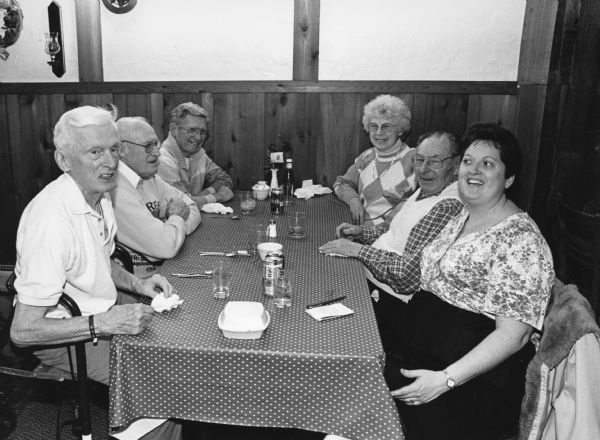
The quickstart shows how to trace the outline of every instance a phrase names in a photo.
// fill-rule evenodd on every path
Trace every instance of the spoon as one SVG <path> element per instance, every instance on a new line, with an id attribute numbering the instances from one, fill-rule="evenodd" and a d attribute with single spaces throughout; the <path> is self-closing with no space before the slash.
<path id="1" fill-rule="evenodd" d="M 176 277 L 183 278 L 206 278 L 211 276 L 212 272 L 213 271 L 206 271 L 203 273 L 188 273 L 190 274 L 182 273 L 172 273 L 171 275 Z M 206 272 L 211 272 L 209 273 Z"/>
<path id="2" fill-rule="evenodd" d="M 226 253 L 224 252 L 199 252 L 199 255 L 204 256 L 223 256 L 228 257 L 245 256 L 249 256 L 249 255 L 248 251 L 244 250 L 237 250 L 239 251 Z"/>

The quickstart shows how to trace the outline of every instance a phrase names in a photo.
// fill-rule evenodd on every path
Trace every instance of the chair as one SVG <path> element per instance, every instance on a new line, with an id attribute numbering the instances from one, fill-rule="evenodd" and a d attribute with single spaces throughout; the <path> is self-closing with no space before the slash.
<path id="1" fill-rule="evenodd" d="M 561 281 L 556 280 L 544 322 L 543 331 L 538 350 L 528 367 L 526 375 L 525 394 L 522 404 L 518 440 L 600 439 L 600 376 L 597 371 L 600 364 L 600 329 L 595 321 L 589 302 L 580 294 L 575 285 L 564 285 Z"/>
<path id="2" fill-rule="evenodd" d="M 91 424 L 87 377 L 87 365 L 84 340 L 70 345 L 75 345 L 77 368 L 77 376 L 71 367 L 71 379 L 77 382 L 79 400 L 76 412 L 82 439 L 91 439 Z M 61 382 L 69 378 L 63 371 L 40 363 L 33 371 L 0 364 L 0 373 L 15 376 L 34 379 L 52 380 Z M 12 266 L 0 266 L 0 281 L 5 281 L 0 284 L 0 294 L 7 295 L 12 304 L 15 293 L 14 282 L 16 278 Z M 8 318 L 0 334 L 0 348 L 6 347 L 10 343 L 10 328 L 14 314 L 14 307 L 11 307 Z M 58 302 L 73 316 L 81 316 L 81 311 L 73 299 L 64 292 Z M 71 359 L 71 352 L 69 347 L 69 359 Z"/>
<path id="3" fill-rule="evenodd" d="M 565 282 L 577 284 L 581 293 L 589 300 L 595 315 L 595 319 L 600 319 L 600 217 L 584 213 L 571 206 L 560 193 L 557 197 L 557 206 L 559 229 L 558 277 Z"/>

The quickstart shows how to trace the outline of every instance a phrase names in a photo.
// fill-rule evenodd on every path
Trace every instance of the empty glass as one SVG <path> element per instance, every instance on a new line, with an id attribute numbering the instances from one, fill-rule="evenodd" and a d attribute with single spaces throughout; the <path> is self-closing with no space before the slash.
<path id="1" fill-rule="evenodd" d="M 243 215 L 247 215 L 252 213 L 255 211 L 257 203 L 256 199 L 255 199 L 252 191 L 242 191 L 240 194 L 240 210 Z"/>
<path id="2" fill-rule="evenodd" d="M 257 255 L 258 253 L 257 248 L 258 244 L 269 241 L 267 235 L 267 224 L 260 224 L 256 223 L 251 225 L 248 230 L 248 252 L 253 255 Z"/>
<path id="3" fill-rule="evenodd" d="M 306 228 L 305 224 L 306 220 L 306 215 L 304 212 L 296 211 L 291 211 L 286 214 L 287 220 L 287 226 L 288 236 L 292 238 L 299 239 L 304 238 L 306 234 Z"/>
<path id="4" fill-rule="evenodd" d="M 212 277 L 213 287 L 212 292 L 214 297 L 220 299 L 224 299 L 228 297 L 230 293 L 231 271 L 231 263 L 226 260 L 220 260 L 215 266 L 212 270 Z"/>
<path id="5" fill-rule="evenodd" d="M 274 298 L 274 303 L 277 308 L 291 307 L 292 287 L 292 272 L 288 269 L 280 269 L 277 277 L 275 281 Z"/>

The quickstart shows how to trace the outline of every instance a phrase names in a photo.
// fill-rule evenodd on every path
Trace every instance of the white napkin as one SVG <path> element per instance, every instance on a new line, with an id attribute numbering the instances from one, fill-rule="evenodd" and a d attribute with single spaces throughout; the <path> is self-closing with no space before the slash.
<path id="1" fill-rule="evenodd" d="M 207 203 L 209 204 L 204 204 L 201 208 L 202 211 L 208 213 L 226 214 L 233 213 L 233 209 L 231 207 L 227 207 L 220 203 Z"/>
<path id="2" fill-rule="evenodd" d="M 332 304 L 306 309 L 306 313 L 307 313 L 316 320 L 321 321 L 325 320 L 339 317 L 353 314 L 354 311 L 341 303 L 334 303 Z"/>
<path id="3" fill-rule="evenodd" d="M 304 199 L 308 199 L 316 195 L 320 195 L 332 193 L 332 190 L 319 184 L 313 185 L 302 187 L 304 188 L 299 188 L 294 191 L 294 195 L 298 198 Z"/>
<path id="4" fill-rule="evenodd" d="M 162 292 L 155 296 L 151 303 L 151 305 L 155 311 L 160 313 L 164 311 L 172 310 L 182 304 L 183 300 L 179 298 L 178 294 L 172 294 L 166 299 L 163 292 Z"/>

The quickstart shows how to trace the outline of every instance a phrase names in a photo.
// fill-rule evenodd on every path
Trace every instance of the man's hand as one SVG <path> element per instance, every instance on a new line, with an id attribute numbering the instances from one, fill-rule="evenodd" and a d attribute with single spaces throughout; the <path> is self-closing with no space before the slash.
<path id="1" fill-rule="evenodd" d="M 351 215 L 352 220 L 355 225 L 362 225 L 364 222 L 364 208 L 359 198 L 353 198 L 349 203 Z"/>
<path id="2" fill-rule="evenodd" d="M 145 279 L 141 279 L 137 278 L 135 292 L 141 295 L 153 298 L 159 293 L 162 292 L 164 293 L 164 297 L 167 298 L 172 294 L 174 290 L 171 284 L 167 280 L 164 276 L 158 274 L 154 274 L 149 278 Z"/>
<path id="3" fill-rule="evenodd" d="M 225 186 L 222 186 L 215 194 L 216 201 L 219 202 L 226 202 L 230 200 L 234 197 L 234 195 L 232 191 L 229 187 Z"/>
<path id="4" fill-rule="evenodd" d="M 338 239 L 329 242 L 318 248 L 321 253 L 332 253 L 341 255 L 349 257 L 357 257 L 363 245 L 356 243 L 346 239 Z"/>
<path id="5" fill-rule="evenodd" d="M 189 215 L 189 208 L 182 199 L 176 198 L 171 198 L 168 203 L 167 210 L 167 217 L 173 215 L 177 215 L 181 217 L 186 221 Z"/>
<path id="6" fill-rule="evenodd" d="M 139 303 L 134 304 L 116 305 L 107 311 L 102 313 L 96 314 L 94 317 L 96 331 L 98 335 L 108 335 L 121 334 L 136 335 L 142 332 L 147 326 L 153 318 L 154 310 L 151 306 Z"/>
<path id="7" fill-rule="evenodd" d="M 347 223 L 341 223 L 336 229 L 336 237 L 340 238 L 357 239 L 362 237 L 363 233 L 363 227 L 359 225 L 354 225 Z"/>

